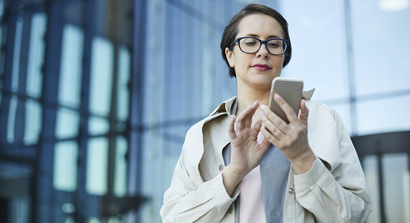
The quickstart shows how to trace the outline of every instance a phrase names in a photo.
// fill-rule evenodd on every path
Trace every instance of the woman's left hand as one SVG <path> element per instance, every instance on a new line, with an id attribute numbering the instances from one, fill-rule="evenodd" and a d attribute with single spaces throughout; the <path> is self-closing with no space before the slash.
<path id="1" fill-rule="evenodd" d="M 262 110 L 261 115 L 264 126 L 261 131 L 265 139 L 266 139 L 282 151 L 283 154 L 288 158 L 297 174 L 302 174 L 308 171 L 311 167 L 316 158 L 308 143 L 307 130 L 307 120 L 309 111 L 303 99 L 300 103 L 300 114 L 299 119 L 289 104 L 277 94 L 276 94 L 274 99 L 284 112 L 289 120 L 289 124 L 288 124 L 278 116 L 266 105 L 261 105 Z"/>

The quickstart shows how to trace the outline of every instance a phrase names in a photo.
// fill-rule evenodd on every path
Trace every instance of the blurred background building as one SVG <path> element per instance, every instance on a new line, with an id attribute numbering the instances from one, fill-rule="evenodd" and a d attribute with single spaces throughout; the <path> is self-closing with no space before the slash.
<path id="1" fill-rule="evenodd" d="M 317 88 L 312 99 L 333 106 L 339 113 L 352 137 L 364 168 L 373 202 L 373 210 L 367 222 L 410 222 L 410 29 L 410 0 L 310 0 L 274 0 L 268 1 L 222 0 L 0 0 L 0 222 L 12 223 L 133 222 L 153 223 L 160 222 L 159 210 L 162 204 L 163 194 L 168 187 L 188 128 L 207 115 L 224 100 L 236 95 L 236 81 L 230 78 L 219 48 L 222 32 L 229 19 L 245 5 L 252 2 L 263 3 L 275 8 L 288 20 L 293 49 L 293 58 L 283 72 L 284 76 L 304 79 L 306 89 Z"/>

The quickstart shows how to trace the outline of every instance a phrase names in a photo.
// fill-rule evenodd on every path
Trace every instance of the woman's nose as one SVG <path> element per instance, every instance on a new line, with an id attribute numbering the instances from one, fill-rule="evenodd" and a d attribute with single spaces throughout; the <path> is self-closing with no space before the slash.
<path id="1" fill-rule="evenodd" d="M 267 51 L 266 44 L 262 44 L 258 51 L 256 52 L 256 56 L 259 57 L 264 56 L 262 57 L 266 58 L 271 54 Z"/>

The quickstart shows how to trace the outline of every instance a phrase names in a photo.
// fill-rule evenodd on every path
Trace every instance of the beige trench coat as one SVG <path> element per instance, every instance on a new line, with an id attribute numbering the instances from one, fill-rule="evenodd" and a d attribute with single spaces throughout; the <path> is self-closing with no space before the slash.
<path id="1" fill-rule="evenodd" d="M 348 133 L 345 128 L 339 115 L 331 107 L 312 101 L 305 101 L 309 109 L 308 126 L 308 136 L 309 144 L 317 158 L 310 170 L 306 174 L 295 175 L 293 168 L 290 168 L 284 207 L 284 217 L 283 222 L 298 222 L 302 223 L 317 222 L 364 222 L 371 210 L 371 202 L 368 191 L 367 185 L 361 165 Z M 163 222 L 167 223 L 176 222 L 186 223 L 193 222 L 201 222 L 210 223 L 215 222 L 234 223 L 235 213 L 234 202 L 241 191 L 236 190 L 232 198 L 227 193 L 223 185 L 222 172 L 224 165 L 222 150 L 229 142 L 227 127 L 230 119 L 230 109 L 236 98 L 231 98 L 223 103 L 208 117 L 191 127 L 186 136 L 181 155 L 176 165 L 171 184 L 164 196 L 164 203 L 160 212 Z"/>

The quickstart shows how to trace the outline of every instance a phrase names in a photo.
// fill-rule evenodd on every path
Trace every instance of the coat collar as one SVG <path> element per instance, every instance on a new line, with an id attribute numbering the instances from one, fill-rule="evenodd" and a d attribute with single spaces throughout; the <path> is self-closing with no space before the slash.
<path id="1" fill-rule="evenodd" d="M 231 114 L 231 110 L 233 106 L 232 106 L 235 102 L 237 98 L 237 96 L 235 96 L 221 103 L 208 117 L 211 117 L 217 114 L 224 113 Z M 303 91 L 302 94 L 302 99 L 306 100 L 310 100 L 313 95 L 315 88 L 312 89 L 308 91 Z"/>

